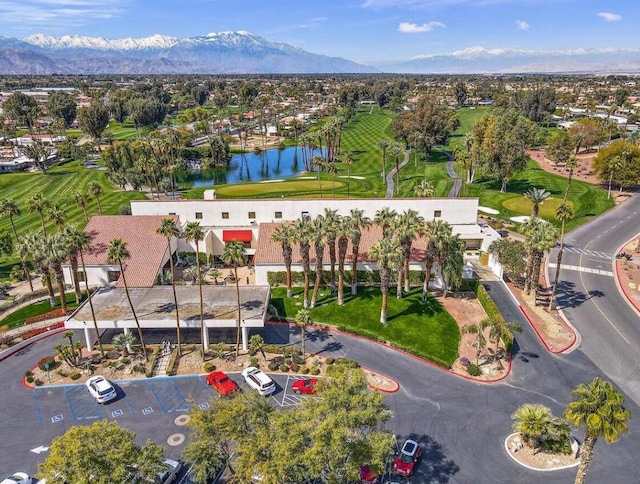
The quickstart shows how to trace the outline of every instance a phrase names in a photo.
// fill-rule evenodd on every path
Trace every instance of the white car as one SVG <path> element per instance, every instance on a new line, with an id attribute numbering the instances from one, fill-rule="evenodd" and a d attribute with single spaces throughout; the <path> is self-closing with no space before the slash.
<path id="1" fill-rule="evenodd" d="M 30 484 L 34 481 L 29 475 L 23 472 L 17 472 L 0 482 L 0 484 Z"/>
<path id="2" fill-rule="evenodd" d="M 255 367 L 247 367 L 242 371 L 242 375 L 246 383 L 255 390 L 262 396 L 267 396 L 275 392 L 276 388 L 274 381 L 262 371 Z"/>
<path id="3" fill-rule="evenodd" d="M 99 375 L 91 377 L 86 381 L 86 386 L 91 396 L 95 399 L 97 403 L 105 403 L 117 397 L 117 393 L 114 387 L 107 379 Z"/>
<path id="4" fill-rule="evenodd" d="M 182 467 L 182 462 L 169 459 L 165 459 L 164 462 L 168 467 L 168 469 L 158 474 L 157 482 L 161 484 L 168 484 L 176 480 L 177 475 Z"/>

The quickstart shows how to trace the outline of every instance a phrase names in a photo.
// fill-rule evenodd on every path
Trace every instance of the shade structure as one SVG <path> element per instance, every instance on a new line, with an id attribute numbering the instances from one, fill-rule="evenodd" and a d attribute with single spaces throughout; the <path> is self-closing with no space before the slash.
<path id="1" fill-rule="evenodd" d="M 248 243 L 252 241 L 253 234 L 251 230 L 224 230 L 222 238 L 224 242 L 239 241 L 244 243 Z"/>

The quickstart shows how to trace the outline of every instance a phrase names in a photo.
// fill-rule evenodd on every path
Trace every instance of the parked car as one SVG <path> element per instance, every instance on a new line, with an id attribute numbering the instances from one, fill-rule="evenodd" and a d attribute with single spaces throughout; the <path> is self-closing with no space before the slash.
<path id="1" fill-rule="evenodd" d="M 105 377 L 98 375 L 91 377 L 86 381 L 86 386 L 91 396 L 95 399 L 97 403 L 105 403 L 117 397 L 117 393 L 114 387 Z"/>
<path id="2" fill-rule="evenodd" d="M 23 472 L 16 472 L 11 476 L 4 479 L 0 484 L 30 484 L 34 481 L 29 475 Z"/>
<path id="3" fill-rule="evenodd" d="M 367 466 L 365 465 L 360 467 L 360 480 L 361 484 L 380 484 L 380 476 L 379 476 Z"/>
<path id="4" fill-rule="evenodd" d="M 234 393 L 239 389 L 237 384 L 229 378 L 227 374 L 221 371 L 215 371 L 208 374 L 206 378 L 207 384 L 213 386 L 218 393 L 222 396 L 228 396 Z"/>
<path id="5" fill-rule="evenodd" d="M 294 393 L 299 394 L 315 394 L 317 390 L 316 389 L 316 385 L 318 380 L 314 378 L 309 379 L 300 379 L 294 382 L 292 389 Z"/>
<path id="6" fill-rule="evenodd" d="M 418 442 L 411 440 L 407 440 L 403 445 L 398 455 L 394 457 L 393 470 L 398 474 L 406 477 L 410 477 L 413 475 L 415 466 L 420 458 L 422 449 Z"/>
<path id="7" fill-rule="evenodd" d="M 247 367 L 242 371 L 242 375 L 246 383 L 253 389 L 257 391 L 260 395 L 267 396 L 275 392 L 276 388 L 275 384 L 272 379 L 259 369 L 255 367 Z"/>
<path id="8" fill-rule="evenodd" d="M 164 462 L 168 468 L 164 471 L 158 474 L 158 478 L 156 482 L 163 484 L 168 484 L 176 480 L 176 478 L 182 467 L 182 462 L 169 459 L 165 459 Z"/>

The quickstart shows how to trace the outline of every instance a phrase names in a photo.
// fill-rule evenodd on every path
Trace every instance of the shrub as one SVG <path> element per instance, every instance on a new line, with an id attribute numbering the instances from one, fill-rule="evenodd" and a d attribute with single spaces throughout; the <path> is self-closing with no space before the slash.
<path id="1" fill-rule="evenodd" d="M 177 350 L 174 350 L 171 355 L 166 369 L 166 374 L 170 376 L 174 376 L 177 369 L 179 359 L 178 358 L 178 354 Z"/>
<path id="2" fill-rule="evenodd" d="M 132 370 L 137 373 L 145 373 L 146 369 L 146 367 L 144 364 L 140 363 L 141 364 L 137 364 L 132 367 Z"/>
<path id="3" fill-rule="evenodd" d="M 51 370 L 60 364 L 54 360 L 56 359 L 52 356 L 48 356 L 39 360 L 38 364 L 37 365 L 40 370 L 45 371 L 48 369 L 44 366 L 47 365 L 49 370 Z"/>
<path id="4" fill-rule="evenodd" d="M 56 373 L 62 377 L 66 377 L 70 374 L 65 370 L 63 369 L 60 369 L 56 370 Z"/>
<path id="5" fill-rule="evenodd" d="M 327 365 L 331 365 L 335 363 L 335 358 L 333 357 L 327 357 L 325 361 Z"/>
<path id="6" fill-rule="evenodd" d="M 34 386 L 39 386 L 43 385 L 44 382 L 40 379 L 35 379 L 34 383 L 36 385 Z"/>
<path id="7" fill-rule="evenodd" d="M 69 377 L 70 379 L 76 381 L 74 380 L 78 380 L 81 376 L 82 375 L 78 372 L 74 372 L 69 375 Z"/>
<path id="8" fill-rule="evenodd" d="M 130 363 L 131 361 L 128 357 L 124 357 L 120 360 L 122 364 L 126 365 Z"/>
<path id="9" fill-rule="evenodd" d="M 345 358 L 341 357 L 336 359 L 335 364 L 343 366 L 349 368 L 359 368 L 360 366 L 358 362 L 354 360 L 352 360 Z"/>
<path id="10" fill-rule="evenodd" d="M 283 372 L 287 372 L 289 370 L 289 366 L 285 364 L 281 364 L 279 367 L 280 371 Z"/>
<path id="11" fill-rule="evenodd" d="M 214 371 L 216 367 L 215 366 L 213 363 L 209 362 L 205 362 L 203 365 L 203 367 L 204 371 L 208 373 Z"/>
<path id="12" fill-rule="evenodd" d="M 26 378 L 27 383 L 33 383 L 34 381 L 34 379 L 33 375 L 27 375 Z"/>
<path id="13" fill-rule="evenodd" d="M 285 358 L 285 359 L 284 363 L 288 366 L 290 366 L 293 362 L 292 358 Z"/>
<path id="14" fill-rule="evenodd" d="M 295 354 L 297 355 L 293 355 L 292 359 L 293 363 L 300 365 L 303 365 L 305 362 L 305 360 L 303 356 L 301 355 Z"/>
<path id="15" fill-rule="evenodd" d="M 320 370 L 317 366 L 313 366 L 310 371 L 310 374 L 313 375 L 318 375 L 320 374 Z"/>
<path id="16" fill-rule="evenodd" d="M 470 364 L 470 360 L 466 357 L 463 357 L 460 359 L 460 363 L 464 366 L 466 367 Z"/>
<path id="17" fill-rule="evenodd" d="M 298 372 L 300 368 L 300 366 L 298 364 L 294 363 L 292 363 L 289 368 L 291 372 Z"/>
<path id="18" fill-rule="evenodd" d="M 272 361 L 270 362 L 269 362 L 267 366 L 270 371 L 275 371 L 278 369 L 278 365 L 276 362 Z"/>
<path id="19" fill-rule="evenodd" d="M 310 370 L 308 367 L 304 366 L 305 367 L 302 367 L 300 371 L 301 373 L 306 375 L 307 374 L 311 371 Z"/>
<path id="20" fill-rule="evenodd" d="M 474 363 L 470 363 L 467 367 L 467 371 L 469 375 L 474 376 L 480 376 L 482 373 L 480 366 Z"/>
<path id="21" fill-rule="evenodd" d="M 250 366 L 258 367 L 258 359 L 254 356 L 250 358 Z"/>
<path id="22" fill-rule="evenodd" d="M 31 370 L 27 370 L 25 373 L 25 377 L 28 377 L 33 375 L 33 372 Z"/>

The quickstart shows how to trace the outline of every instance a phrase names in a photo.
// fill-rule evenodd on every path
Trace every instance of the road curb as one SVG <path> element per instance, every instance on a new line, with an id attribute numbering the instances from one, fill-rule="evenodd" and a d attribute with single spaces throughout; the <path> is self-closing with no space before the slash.
<path id="1" fill-rule="evenodd" d="M 556 310 L 561 318 L 573 333 L 573 343 L 559 353 L 565 354 L 569 354 L 576 350 L 581 344 L 582 339 L 581 335 L 577 329 L 568 319 L 565 315 L 562 309 L 556 306 Z M 543 274 L 548 286 L 550 286 L 549 273 L 549 257 L 545 257 L 545 261 L 544 264 L 545 268 Z"/>
<path id="2" fill-rule="evenodd" d="M 615 283 L 617 288 L 619 292 L 627 303 L 630 308 L 640 317 L 640 307 L 638 307 L 634 301 L 629 298 L 627 294 L 624 290 L 621 283 L 620 279 L 620 275 L 617 262 L 619 260 L 614 258 L 612 262 L 615 276 Z M 620 253 L 623 248 L 634 240 L 638 238 L 640 234 L 636 235 L 628 240 L 623 244 L 616 249 L 616 254 Z"/>
<path id="3" fill-rule="evenodd" d="M 361 366 L 362 369 L 383 377 L 392 382 L 395 386 L 394 390 L 389 390 L 373 385 L 369 384 L 369 387 L 373 389 L 381 392 L 390 394 L 395 393 L 399 391 L 400 387 L 399 383 L 394 379 L 383 373 L 376 371 L 364 366 Z"/>
<path id="4" fill-rule="evenodd" d="M 384 344 L 375 340 L 351 333 L 339 330 L 336 328 L 324 326 L 309 325 L 308 328 L 341 334 L 368 342 L 402 354 L 427 365 L 456 377 L 477 383 L 495 383 L 503 381 L 510 375 L 512 367 L 512 355 L 509 355 L 507 363 L 507 370 L 505 374 L 499 378 L 488 380 L 481 380 L 474 377 L 456 373 L 447 368 L 443 367 L 425 359 L 419 357 L 408 352 L 392 346 Z M 274 325 L 296 326 L 295 323 L 269 321 L 265 324 Z"/>
<path id="5" fill-rule="evenodd" d="M 506 437 L 504 443 L 504 447 L 506 452 L 511 458 L 513 460 L 520 465 L 530 470 L 541 472 L 550 472 L 563 470 L 572 468 L 577 467 L 580 463 L 580 459 L 577 459 L 575 463 L 568 465 L 551 468 L 545 469 L 537 468 L 526 464 L 522 462 L 513 455 L 509 450 L 507 443 L 512 436 L 520 434 L 518 432 L 510 434 Z"/>
<path id="6" fill-rule="evenodd" d="M 50 330 L 35 336 L 27 340 L 17 344 L 10 348 L 0 353 L 0 362 L 1 362 L 17 353 L 27 347 L 46 338 L 66 331 L 65 327 L 52 330 Z"/>

